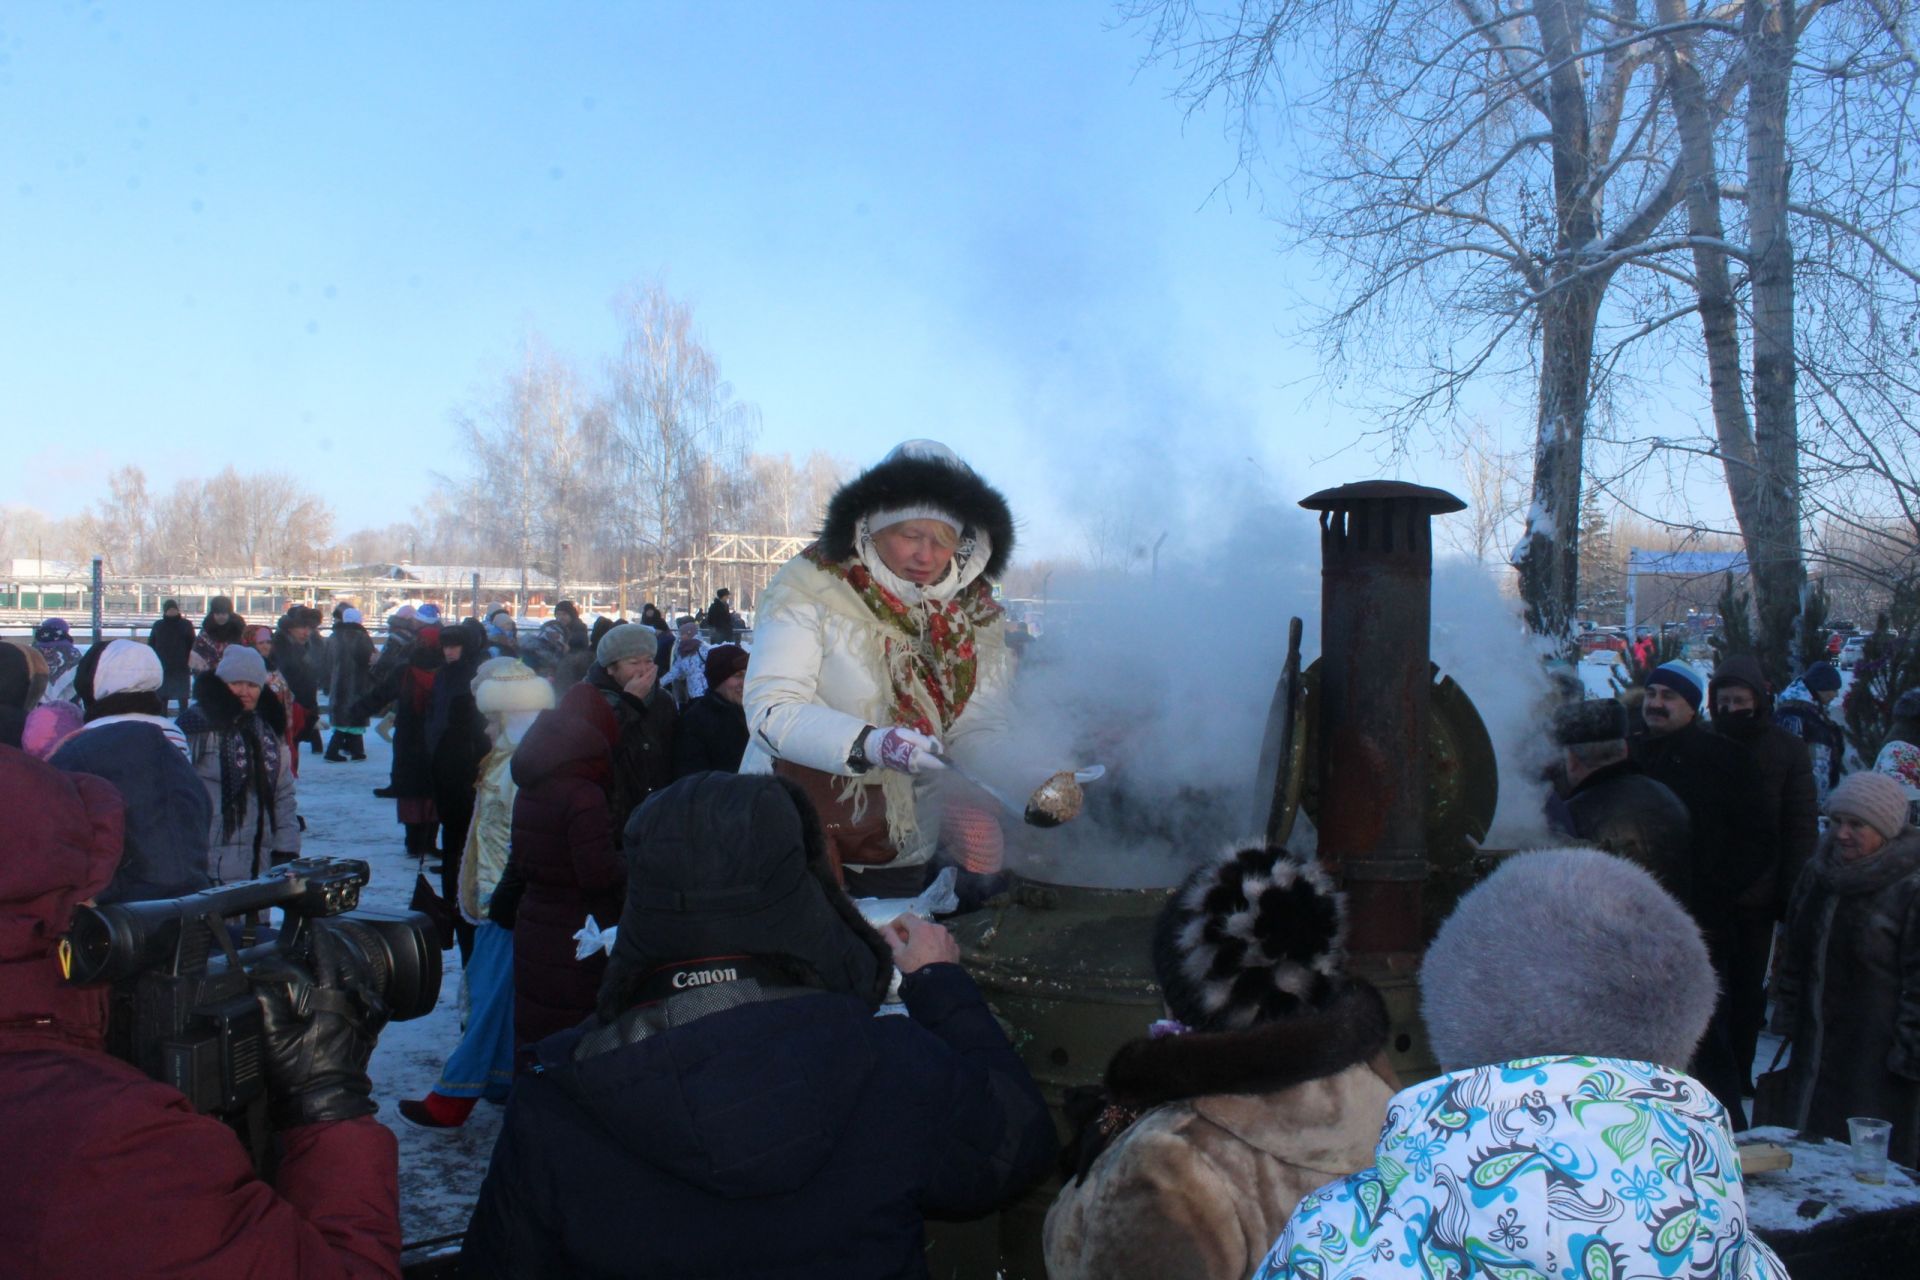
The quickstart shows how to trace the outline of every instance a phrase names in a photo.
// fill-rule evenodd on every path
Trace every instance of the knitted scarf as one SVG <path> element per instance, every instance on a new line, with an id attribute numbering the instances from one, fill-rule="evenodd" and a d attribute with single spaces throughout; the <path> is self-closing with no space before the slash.
<path id="1" fill-rule="evenodd" d="M 979 679 L 976 630 L 997 620 L 1003 612 L 984 577 L 975 580 L 946 602 L 929 600 L 913 607 L 882 585 L 858 558 L 842 561 L 829 559 L 816 541 L 800 554 L 820 569 L 846 582 L 869 610 L 887 629 L 883 653 L 890 686 L 891 723 L 934 736 L 947 732 L 965 710 Z"/>
<path id="2" fill-rule="evenodd" d="M 273 733 L 263 731 L 262 721 L 256 713 L 243 713 L 219 736 L 222 840 L 231 840 L 239 826 L 251 793 L 255 806 L 254 875 L 261 871 L 259 855 L 275 801 L 275 783 L 281 766 L 279 745 Z"/>

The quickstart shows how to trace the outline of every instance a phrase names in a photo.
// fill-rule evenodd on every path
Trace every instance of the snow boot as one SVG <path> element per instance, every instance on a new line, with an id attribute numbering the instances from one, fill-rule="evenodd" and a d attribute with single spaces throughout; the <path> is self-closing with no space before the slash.
<path id="1" fill-rule="evenodd" d="M 348 758 L 345 752 L 344 739 L 348 736 L 335 731 L 329 735 L 323 759 L 329 762 L 346 762 Z"/>
<path id="2" fill-rule="evenodd" d="M 454 1098 L 431 1092 L 423 1099 L 403 1099 L 398 1104 L 398 1109 L 404 1118 L 421 1127 L 446 1129 L 459 1127 L 464 1124 L 479 1099 L 468 1097 Z"/>

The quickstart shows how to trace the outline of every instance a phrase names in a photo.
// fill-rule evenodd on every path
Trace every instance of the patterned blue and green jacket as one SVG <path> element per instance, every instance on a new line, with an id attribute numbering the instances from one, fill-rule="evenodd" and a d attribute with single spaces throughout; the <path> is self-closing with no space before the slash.
<path id="1" fill-rule="evenodd" d="M 1747 1228 L 1743 1181 L 1731 1130 L 1721 1105 L 1694 1078 L 1650 1063 L 1606 1058 L 1558 1057 L 1515 1061 L 1446 1074 L 1402 1091 L 1392 1099 L 1373 1165 L 1304 1198 L 1254 1280 L 1405 1277 L 1409 1280 L 1628 1280 L 1706 1276 L 1721 1280 L 1786 1280 L 1786 1269 Z"/>

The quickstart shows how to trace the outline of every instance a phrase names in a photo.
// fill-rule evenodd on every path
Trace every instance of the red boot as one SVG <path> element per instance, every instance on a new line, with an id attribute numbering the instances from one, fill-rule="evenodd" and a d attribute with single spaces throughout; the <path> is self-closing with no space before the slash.
<path id="1" fill-rule="evenodd" d="M 420 1100 L 404 1099 L 398 1103 L 400 1114 L 412 1123 L 429 1128 L 459 1128 L 467 1119 L 477 1102 L 475 1097 L 448 1097 L 431 1091 L 425 1098 Z"/>

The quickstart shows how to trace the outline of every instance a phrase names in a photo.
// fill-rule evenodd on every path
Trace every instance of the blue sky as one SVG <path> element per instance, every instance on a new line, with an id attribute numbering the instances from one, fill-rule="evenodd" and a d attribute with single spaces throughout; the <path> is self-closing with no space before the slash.
<path id="1" fill-rule="evenodd" d="M 1186 118 L 1159 68 L 1139 69 L 1144 40 L 1105 4 L 229 4 L 10 6 L 0 14 L 0 424 L 20 465 L 0 476 L 0 501 L 69 515 L 99 495 L 111 466 L 138 462 L 157 486 L 229 465 L 291 469 L 326 494 L 344 530 L 405 517 L 436 471 L 457 468 L 449 413 L 490 393 L 529 329 L 590 370 L 616 346 L 609 301 L 624 285 L 655 276 L 689 302 L 738 395 L 761 408 L 763 451 L 827 450 L 864 462 L 911 435 L 944 438 L 1010 492 L 1036 551 L 1076 549 L 1082 520 L 1129 508 L 1148 526 L 1203 518 L 1227 488 L 1288 496 L 1386 470 L 1354 442 L 1362 426 L 1314 391 L 1312 351 L 1288 332 L 1313 263 L 1277 253 L 1277 229 L 1223 180 L 1234 155 L 1215 118 Z"/>

